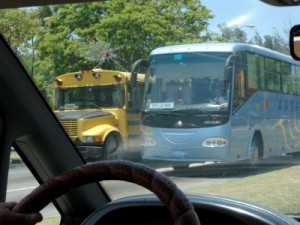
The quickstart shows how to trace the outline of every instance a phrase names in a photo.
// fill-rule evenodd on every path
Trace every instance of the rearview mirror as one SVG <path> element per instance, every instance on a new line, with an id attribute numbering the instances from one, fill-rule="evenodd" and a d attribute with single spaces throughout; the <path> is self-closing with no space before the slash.
<path id="1" fill-rule="evenodd" d="M 290 50 L 291 56 L 296 60 L 300 60 L 300 25 L 296 25 L 292 27 L 290 31 L 290 36 L 289 40 Z"/>

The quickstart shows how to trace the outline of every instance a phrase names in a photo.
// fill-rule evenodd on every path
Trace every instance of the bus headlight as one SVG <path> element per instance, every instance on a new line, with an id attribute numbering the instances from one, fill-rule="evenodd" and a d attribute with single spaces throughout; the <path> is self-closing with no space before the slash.
<path id="1" fill-rule="evenodd" d="M 228 145 L 228 140 L 224 138 L 216 137 L 212 138 L 205 139 L 202 143 L 202 146 L 205 147 L 212 147 L 210 148 L 217 147 L 224 147 Z"/>
<path id="2" fill-rule="evenodd" d="M 144 136 L 142 139 L 142 144 L 141 142 L 142 146 L 155 146 L 157 145 L 156 140 L 151 137 L 147 136 Z"/>
<path id="3" fill-rule="evenodd" d="M 100 136 L 83 136 L 82 138 L 82 142 L 87 143 L 91 143 L 100 142 L 102 141 L 102 137 Z"/>

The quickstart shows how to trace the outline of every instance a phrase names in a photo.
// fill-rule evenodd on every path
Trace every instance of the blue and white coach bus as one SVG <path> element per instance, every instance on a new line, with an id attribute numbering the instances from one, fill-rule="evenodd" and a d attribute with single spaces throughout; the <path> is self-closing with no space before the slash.
<path id="1" fill-rule="evenodd" d="M 186 167 L 193 163 L 212 161 L 217 162 L 233 162 L 239 160 L 248 160 L 253 164 L 257 163 L 260 159 L 287 154 L 296 155 L 300 150 L 300 64 L 288 56 L 265 48 L 253 45 L 232 43 L 201 43 L 163 47 L 155 49 L 151 52 L 149 61 L 140 60 L 135 63 L 133 71 L 138 70 L 140 64 L 147 65 L 148 69 L 145 85 L 144 107 L 142 113 L 142 159 L 147 160 L 163 161 L 176 169 Z"/>

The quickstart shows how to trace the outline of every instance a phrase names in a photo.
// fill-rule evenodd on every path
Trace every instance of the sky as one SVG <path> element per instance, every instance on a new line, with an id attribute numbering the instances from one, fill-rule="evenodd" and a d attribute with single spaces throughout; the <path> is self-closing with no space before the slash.
<path id="1" fill-rule="evenodd" d="M 205 6 L 210 10 L 215 17 L 210 21 L 209 30 L 217 32 L 221 32 L 217 27 L 218 24 L 226 23 L 228 27 L 229 26 L 237 26 L 247 33 L 248 38 L 254 37 L 256 31 L 262 36 L 269 34 L 272 35 L 276 29 L 283 34 L 283 29 L 289 28 L 293 25 L 300 24 L 300 6 L 290 7 L 281 7 L 271 6 L 261 2 L 258 0 L 201 0 L 201 4 Z M 254 28 L 245 27 L 249 25 L 254 25 Z"/>

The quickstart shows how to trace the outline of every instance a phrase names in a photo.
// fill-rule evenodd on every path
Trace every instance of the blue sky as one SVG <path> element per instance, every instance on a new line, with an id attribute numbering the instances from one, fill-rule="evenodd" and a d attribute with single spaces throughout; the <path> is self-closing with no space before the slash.
<path id="1" fill-rule="evenodd" d="M 300 6 L 292 7 L 280 7 L 270 6 L 257 0 L 201 0 L 201 4 L 205 6 L 210 10 L 211 10 L 213 15 L 215 15 L 214 19 L 210 21 L 209 30 L 219 32 L 217 25 L 221 23 L 225 23 L 229 26 L 235 25 L 240 27 L 248 34 L 248 38 L 254 36 L 256 30 L 262 36 L 268 34 L 273 34 L 274 28 L 283 33 L 283 28 L 288 28 L 292 25 L 296 24 L 300 24 Z M 248 28 L 244 25 L 254 25 L 254 28 Z"/>

